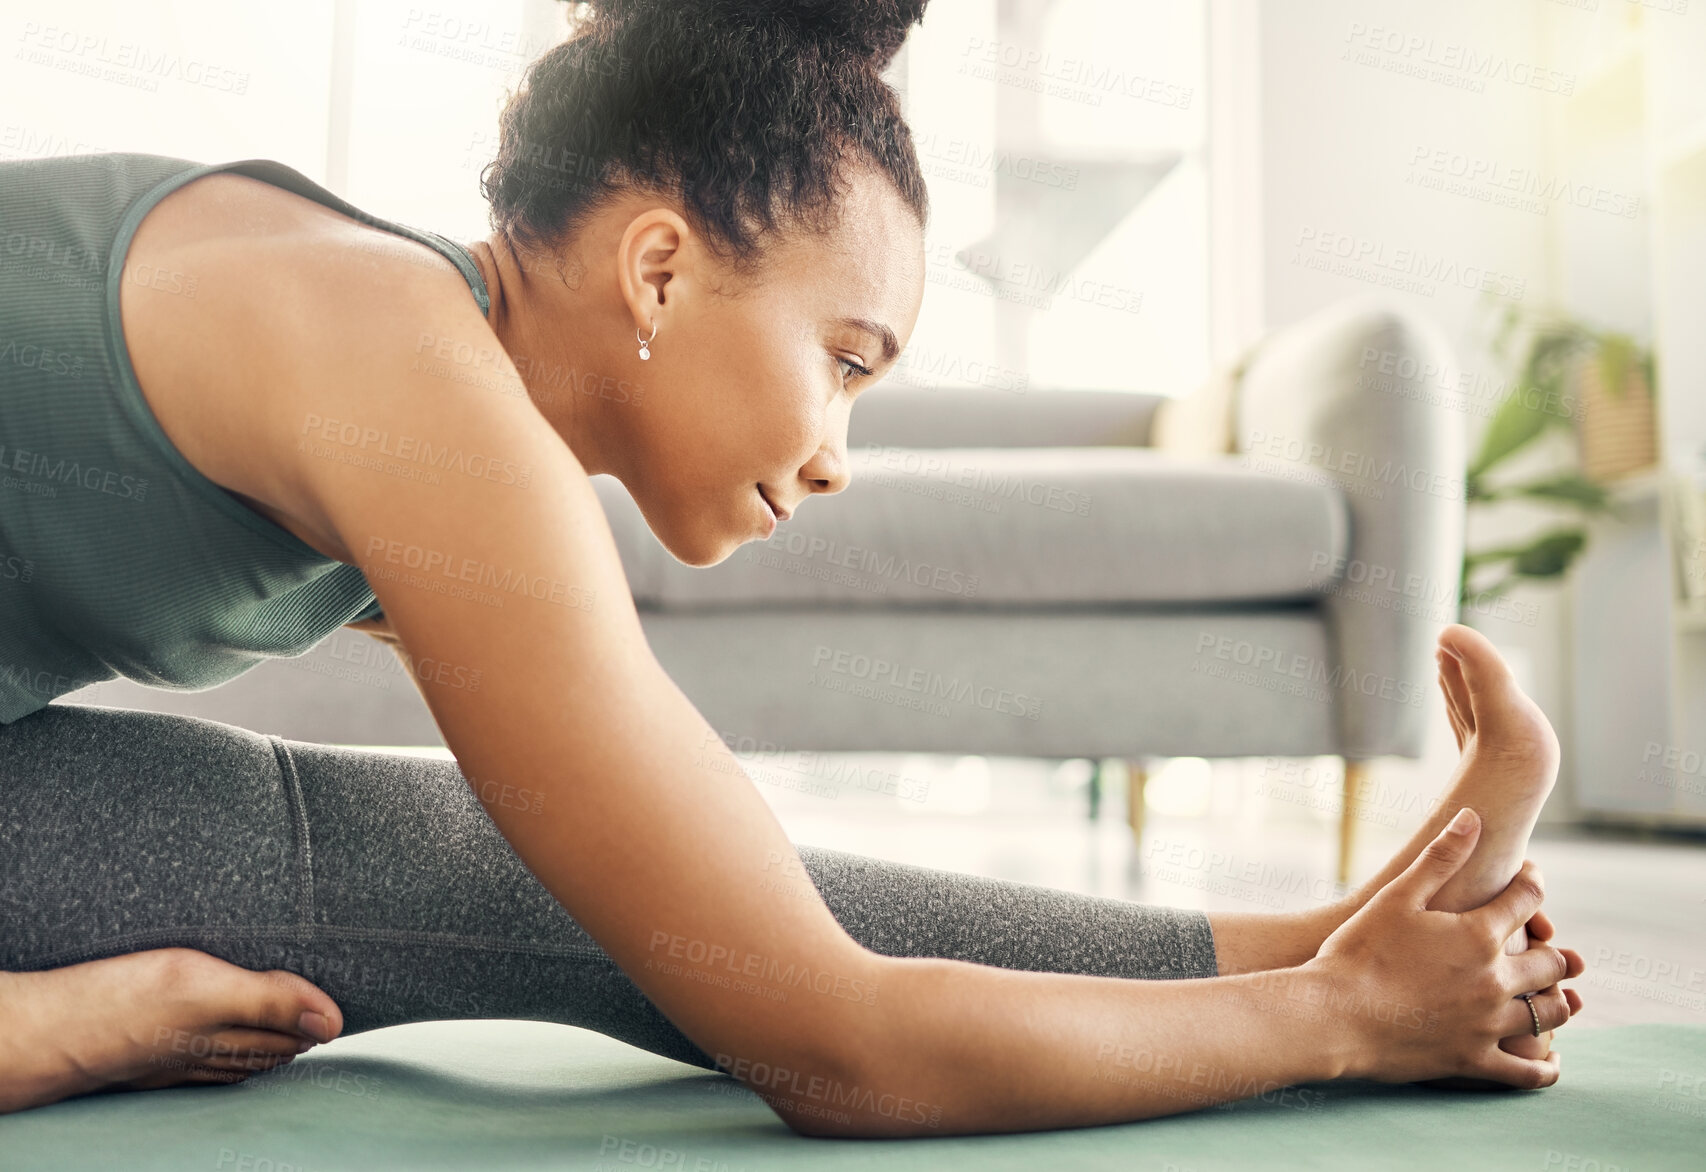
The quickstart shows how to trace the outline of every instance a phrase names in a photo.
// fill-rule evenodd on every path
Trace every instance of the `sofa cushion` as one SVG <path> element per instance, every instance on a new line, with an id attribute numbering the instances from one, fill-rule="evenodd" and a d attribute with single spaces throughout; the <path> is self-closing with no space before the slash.
<path id="1" fill-rule="evenodd" d="M 858 409 L 849 416 L 849 450 L 879 445 L 914 448 L 1027 448 L 1043 446 L 1154 446 L 1152 423 L 1169 399 L 1162 395 L 1122 390 L 1053 389 L 1043 393 L 1027 393 L 1023 384 L 1016 390 L 999 376 L 999 368 L 970 366 L 961 370 L 983 385 L 919 389 L 916 377 L 936 365 L 935 359 L 945 357 L 921 351 L 910 361 L 906 357 L 888 378 L 858 396 Z"/>
<path id="2" fill-rule="evenodd" d="M 1322 478 L 1284 478 L 1263 473 L 1242 456 L 1184 459 L 1131 447 L 932 449 L 873 447 L 849 453 L 853 483 L 843 493 L 809 501 L 767 542 L 748 543 L 716 567 L 687 567 L 661 548 L 620 483 L 599 476 L 599 489 L 638 605 L 665 610 L 780 604 L 852 606 L 1026 606 L 1240 602 L 1304 598 L 1330 579 L 1348 544 L 1344 501 Z"/>

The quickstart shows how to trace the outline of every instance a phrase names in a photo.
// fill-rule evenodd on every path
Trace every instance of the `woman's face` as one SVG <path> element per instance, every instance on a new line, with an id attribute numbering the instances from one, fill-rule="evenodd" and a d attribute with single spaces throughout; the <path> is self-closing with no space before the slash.
<path id="1" fill-rule="evenodd" d="M 657 538 L 682 562 L 696 566 L 716 565 L 747 541 L 764 540 L 772 531 L 771 505 L 785 518 L 814 494 L 839 492 L 849 485 L 848 421 L 855 399 L 889 371 L 914 329 L 925 283 L 922 226 L 883 175 L 863 169 L 852 177 L 835 227 L 828 234 L 786 233 L 769 241 L 758 271 L 738 278 L 680 218 L 658 208 L 629 219 L 616 252 L 616 282 L 623 298 L 621 309 L 658 324 L 645 361 L 631 331 L 624 349 L 609 356 L 640 391 L 636 402 L 599 403 L 602 464 L 625 484 Z"/>

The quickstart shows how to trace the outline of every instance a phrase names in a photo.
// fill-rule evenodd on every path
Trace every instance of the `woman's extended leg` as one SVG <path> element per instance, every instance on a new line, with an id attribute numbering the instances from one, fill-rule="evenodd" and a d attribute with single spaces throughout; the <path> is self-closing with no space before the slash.
<path id="1" fill-rule="evenodd" d="M 290 742 L 203 720 L 138 711 L 55 705 L 0 729 L 0 893 L 6 901 L 0 949 L 0 1070 L 22 1071 L 30 1055 L 4 1051 L 67 1034 L 49 1029 L 14 1035 L 8 1019 L 39 1021 L 56 1011 L 82 1030 L 124 1034 L 134 1043 L 101 1051 L 124 1065 L 121 1086 L 157 1085 L 185 1063 L 153 1040 L 164 1022 L 133 1017 L 161 1011 L 147 996 L 123 1007 L 67 1002 L 70 976 L 86 984 L 107 957 L 135 966 L 144 950 L 191 949 L 215 958 L 192 975 L 206 986 L 228 981 L 234 998 L 274 994 L 273 1029 L 305 994 L 303 977 L 335 1000 L 345 1033 L 419 1020 L 484 1017 L 549 1020 L 591 1028 L 670 1057 L 709 1067 L 714 1063 L 668 1022 L 528 871 L 496 829 L 454 763 Z M 778 899 L 818 892 L 854 939 L 883 954 L 953 958 L 1009 968 L 1160 979 L 1216 975 L 1214 942 L 1204 915 L 895 864 L 802 846 L 803 870 L 776 859 L 774 886 Z M 808 976 L 804 957 L 744 962 L 733 974 L 775 995 Z M 698 952 L 716 942 L 669 939 L 659 949 Z M 86 1070 L 69 1094 L 99 1087 L 103 1072 Z M 228 965 L 276 975 L 257 985 Z M 139 1062 L 165 1072 L 153 1081 L 134 1077 Z M 168 1043 L 186 1031 L 170 1024 Z"/>
<path id="2" fill-rule="evenodd" d="M 586 1026 L 690 1063 L 713 1064 L 654 1008 L 518 861 L 452 763 L 280 741 L 207 721 L 117 710 L 55 706 L 0 730 L 0 900 L 11 905 L 0 931 L 0 1059 L 31 1036 L 9 1028 L 8 1015 L 41 1021 L 43 988 L 64 1004 L 70 965 L 154 949 L 191 948 L 224 960 L 190 970 L 210 999 L 242 1000 L 253 1023 L 285 1034 L 289 1015 L 321 989 L 335 998 L 345 1032 L 434 1018 L 516 1016 Z M 1294 916 L 1201 915 L 883 862 L 802 846 L 803 874 L 776 860 L 775 890 L 782 899 L 815 887 L 854 940 L 886 954 L 946 957 L 1011 968 L 1153 979 L 1204 976 L 1300 963 L 1416 852 L 1408 847 L 1370 884 L 1331 907 Z M 1482 811 L 1490 832 L 1476 856 L 1489 881 L 1521 854 L 1556 761 L 1516 746 L 1503 719 L 1481 720 L 1476 745 L 1447 792 L 1446 812 L 1468 803 Z M 1520 706 L 1520 692 L 1473 646 L 1449 686 L 1456 721 Z M 83 1030 L 112 1029 L 92 1004 L 119 1014 L 154 1012 L 92 1001 L 71 1009 Z M 803 958 L 764 958 L 762 986 L 804 973 Z M 123 1022 L 139 1040 L 122 1056 L 134 1067 L 160 1021 Z M 670 940 L 664 949 L 714 949 L 715 941 Z M 80 965 L 84 988 L 103 965 Z M 35 993 L 17 984 L 25 972 L 39 978 Z M 160 1085 L 126 1076 L 105 1078 L 123 1085 Z M 246 970 L 274 972 L 258 984 Z"/>

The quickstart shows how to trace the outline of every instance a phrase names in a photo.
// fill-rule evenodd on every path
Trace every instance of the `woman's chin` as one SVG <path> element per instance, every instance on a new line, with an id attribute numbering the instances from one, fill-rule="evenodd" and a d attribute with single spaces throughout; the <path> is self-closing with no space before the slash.
<path id="1" fill-rule="evenodd" d="M 730 557 L 745 541 L 724 534 L 702 533 L 680 535 L 677 540 L 665 542 L 666 547 L 677 560 L 691 568 L 707 568 L 718 564 Z M 754 537 L 747 540 L 758 540 Z"/>

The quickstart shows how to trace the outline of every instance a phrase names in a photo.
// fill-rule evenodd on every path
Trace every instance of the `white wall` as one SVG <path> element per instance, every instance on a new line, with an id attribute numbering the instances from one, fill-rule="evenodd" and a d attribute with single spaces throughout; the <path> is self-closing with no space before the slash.
<path id="1" fill-rule="evenodd" d="M 1407 276 L 1406 251 L 1457 266 L 1459 280 L 1421 280 L 1430 292 L 1396 292 L 1394 296 L 1434 316 L 1454 338 L 1467 340 L 1479 292 L 1464 285 L 1484 272 L 1531 304 L 1547 291 L 1546 216 L 1422 186 L 1455 168 L 1458 159 L 1545 170 L 1546 107 L 1562 96 L 1501 79 L 1498 66 L 1480 66 L 1482 57 L 1531 67 L 1540 64 L 1540 17 L 1536 0 L 1310 0 L 1265 0 L 1260 17 L 1262 154 L 1263 296 L 1268 326 L 1280 326 L 1349 294 L 1387 287 L 1379 281 Z M 1345 241 L 1368 261 L 1351 266 L 1354 276 L 1312 269 L 1304 261 L 1338 259 L 1315 248 L 1328 238 L 1336 246 Z M 1400 42 L 1398 52 L 1368 47 L 1370 40 L 1382 46 Z"/>
<path id="2" fill-rule="evenodd" d="M 1559 284 L 1549 225 L 1576 210 L 1523 191 L 1547 183 L 1554 168 L 1548 133 L 1581 74 L 1579 62 L 1562 58 L 1546 33 L 1547 0 L 1222 0 L 1231 31 L 1216 39 L 1223 56 L 1254 28 L 1253 64 L 1242 71 L 1253 90 L 1259 158 L 1235 160 L 1251 193 L 1241 204 L 1235 192 L 1221 202 L 1215 230 L 1249 234 L 1243 278 L 1258 286 L 1241 300 L 1246 312 L 1255 305 L 1262 329 L 1283 326 L 1347 296 L 1379 292 L 1436 320 L 1455 344 L 1460 368 L 1453 374 L 1481 392 L 1462 398 L 1472 452 L 1506 375 L 1486 351 L 1493 309 L 1508 303 L 1534 308 L 1551 300 Z M 1480 620 L 1569 744 L 1571 730 L 1568 592 L 1553 586 L 1522 587 L 1512 596 L 1524 621 Z M 1541 517 L 1529 509 L 1491 517 L 1475 509 L 1468 536 L 1472 548 L 1530 531 Z M 1569 754 L 1549 818 L 1570 812 Z M 1241 302 L 1219 296 L 1221 334 L 1249 333 L 1229 318 Z M 1418 765 L 1423 776 L 1443 775 L 1455 753 L 1447 741 L 1444 753 Z M 1239 101 L 1225 86 L 1216 99 Z"/>

